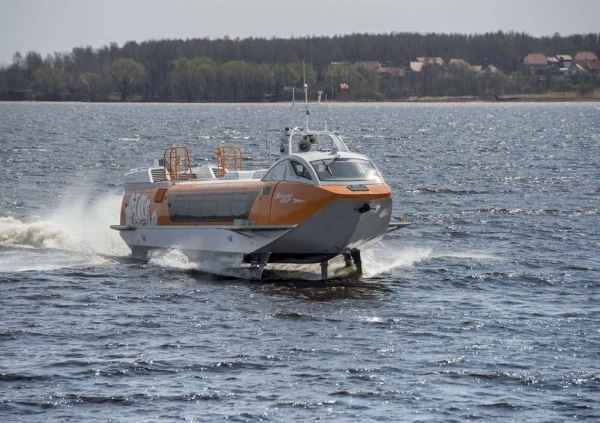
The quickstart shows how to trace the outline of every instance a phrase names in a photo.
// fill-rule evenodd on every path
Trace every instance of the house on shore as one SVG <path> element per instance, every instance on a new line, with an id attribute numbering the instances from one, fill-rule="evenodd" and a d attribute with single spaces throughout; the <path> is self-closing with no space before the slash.
<path id="1" fill-rule="evenodd" d="M 594 79 L 600 79 L 600 62 L 597 55 L 595 53 L 588 51 L 580 51 L 574 56 L 572 61 L 565 74 L 574 82 L 590 81 Z"/>
<path id="2" fill-rule="evenodd" d="M 559 54 L 551 57 L 554 59 L 551 62 L 549 57 L 549 63 L 551 63 L 551 67 L 552 73 L 561 75 L 566 76 L 569 68 L 573 62 L 573 56 L 566 54 Z"/>
<path id="3" fill-rule="evenodd" d="M 416 57 L 415 61 L 410 61 L 409 68 L 411 72 L 416 73 L 423 71 L 424 66 L 437 66 L 441 68 L 444 66 L 445 62 L 441 57 L 428 57 L 422 56 L 424 57 Z"/>
<path id="4" fill-rule="evenodd" d="M 571 55 L 565 54 L 559 54 L 555 56 L 558 61 L 559 69 L 568 69 L 572 62 L 573 62 L 573 58 Z"/>
<path id="5" fill-rule="evenodd" d="M 377 61 L 361 61 L 353 64 L 352 67 L 356 69 L 365 69 L 371 72 L 377 73 L 383 76 L 402 78 L 406 76 L 406 70 L 402 67 L 390 66 L 386 66 L 381 63 Z"/>
<path id="6" fill-rule="evenodd" d="M 529 53 L 523 60 L 523 64 L 526 69 L 532 74 L 542 74 L 547 70 L 548 66 L 548 59 L 546 55 L 541 53 Z"/>
<path id="7" fill-rule="evenodd" d="M 417 73 L 422 71 L 424 64 L 423 62 L 413 61 L 411 61 L 409 65 L 411 71 Z"/>
<path id="8" fill-rule="evenodd" d="M 593 78 L 600 79 L 600 61 L 596 60 L 583 60 L 577 61 L 577 60 L 572 63 L 568 69 L 567 74 L 572 80 L 577 81 L 588 81 Z"/>
<path id="9" fill-rule="evenodd" d="M 573 59 L 573 60 L 577 62 L 580 61 L 598 61 L 598 57 L 595 53 L 588 51 L 581 51 L 576 53 Z"/>

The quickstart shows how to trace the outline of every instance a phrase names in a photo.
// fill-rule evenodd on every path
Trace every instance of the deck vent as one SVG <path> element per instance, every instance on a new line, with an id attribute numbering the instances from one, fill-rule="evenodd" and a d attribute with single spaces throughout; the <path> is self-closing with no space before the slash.
<path id="1" fill-rule="evenodd" d="M 151 171 L 152 178 L 153 182 L 164 182 L 165 180 L 165 173 L 164 168 L 160 167 L 162 168 L 152 168 Z"/>

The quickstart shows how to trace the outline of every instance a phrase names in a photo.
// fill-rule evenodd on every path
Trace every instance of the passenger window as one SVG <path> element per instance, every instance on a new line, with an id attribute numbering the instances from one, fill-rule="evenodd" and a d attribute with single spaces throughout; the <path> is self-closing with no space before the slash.
<path id="1" fill-rule="evenodd" d="M 267 173 L 263 179 L 263 181 L 281 181 L 285 179 L 287 167 L 287 161 L 285 161 L 280 163 L 274 167 Z"/>
<path id="2" fill-rule="evenodd" d="M 176 222 L 199 221 L 232 220 L 230 219 L 247 219 L 256 198 L 259 192 L 233 192 L 218 194 L 213 193 L 188 195 L 184 194 L 171 196 L 169 202 L 169 215 L 172 220 Z"/>
<path id="3" fill-rule="evenodd" d="M 295 161 L 291 161 L 292 166 L 297 176 L 305 178 L 310 180 L 312 179 L 310 174 L 306 168 L 305 167 L 305 166 L 300 163 Z"/>

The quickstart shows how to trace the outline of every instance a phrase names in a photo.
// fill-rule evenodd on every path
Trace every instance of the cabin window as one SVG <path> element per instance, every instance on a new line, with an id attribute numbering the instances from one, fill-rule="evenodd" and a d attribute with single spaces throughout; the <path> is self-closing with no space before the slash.
<path id="1" fill-rule="evenodd" d="M 302 177 L 311 180 L 312 178 L 309 172 L 304 165 L 300 163 L 295 161 L 291 161 L 292 167 L 293 168 L 295 173 L 298 177 Z"/>
<path id="2" fill-rule="evenodd" d="M 321 181 L 346 181 L 353 180 L 381 182 L 381 178 L 378 171 L 370 161 L 358 159 L 346 158 L 337 158 L 335 159 L 328 159 L 312 161 L 311 163 Z"/>
<path id="3" fill-rule="evenodd" d="M 228 192 L 224 193 L 205 193 L 183 194 L 174 194 L 169 196 L 169 215 L 172 221 L 179 222 L 204 221 L 218 221 L 238 219 L 247 219 L 257 196 L 259 192 Z"/>
<path id="4" fill-rule="evenodd" d="M 287 168 L 288 166 L 286 161 L 280 163 L 275 166 L 267 173 L 263 179 L 263 181 L 281 181 L 285 179 Z"/>

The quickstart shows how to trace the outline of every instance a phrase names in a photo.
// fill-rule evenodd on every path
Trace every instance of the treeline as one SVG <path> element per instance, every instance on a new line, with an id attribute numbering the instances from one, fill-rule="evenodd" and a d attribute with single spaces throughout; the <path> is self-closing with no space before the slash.
<path id="1" fill-rule="evenodd" d="M 98 49 L 77 47 L 68 53 L 56 53 L 43 58 L 37 52 L 15 53 L 13 63 L 0 69 L 0 99 L 4 100 L 159 101 L 245 101 L 284 100 L 291 98 L 292 89 L 302 87 L 302 61 L 306 61 L 307 79 L 313 90 L 321 90 L 338 99 L 393 99 L 416 95 L 484 95 L 554 89 L 558 83 L 564 89 L 574 88 L 562 81 L 529 77 L 520 71 L 523 57 L 532 52 L 551 54 L 571 54 L 583 50 L 600 52 L 600 34 L 542 37 L 533 37 L 524 33 L 499 32 L 479 35 L 402 33 L 382 34 L 357 34 L 330 37 L 221 39 L 155 40 L 140 43 L 129 42 L 120 47 L 114 43 Z M 409 74 L 403 77 L 383 74 L 364 67 L 349 65 L 360 61 L 377 61 L 391 67 L 407 66 L 409 61 L 421 56 L 439 56 L 445 59 L 459 58 L 481 66 L 493 65 L 501 71 L 492 75 L 457 69 L 427 66 L 418 74 Z M 349 85 L 348 91 L 340 90 L 340 82 Z M 331 65 L 332 61 L 348 64 Z"/>

